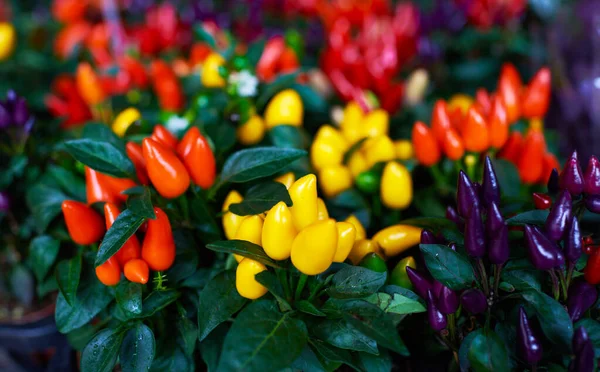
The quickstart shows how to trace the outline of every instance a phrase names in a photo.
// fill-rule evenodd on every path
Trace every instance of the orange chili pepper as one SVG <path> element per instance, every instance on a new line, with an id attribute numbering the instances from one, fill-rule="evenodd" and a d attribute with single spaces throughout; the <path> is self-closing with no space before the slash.
<path id="1" fill-rule="evenodd" d="M 446 140 L 446 132 L 452 128 L 446 102 L 443 100 L 437 100 L 434 105 L 432 115 L 431 128 L 439 144 L 443 144 Z"/>
<path id="2" fill-rule="evenodd" d="M 213 153 L 205 137 L 200 134 L 191 147 L 190 151 L 184 158 L 184 162 L 189 173 L 192 179 L 196 184 L 204 189 L 210 188 L 214 183 L 216 176 L 216 161 Z"/>
<path id="3" fill-rule="evenodd" d="M 551 73 L 548 67 L 539 69 L 530 82 L 523 95 L 522 102 L 522 113 L 525 118 L 540 118 L 544 116 L 548 109 L 550 99 L 551 83 Z"/>
<path id="4" fill-rule="evenodd" d="M 505 63 L 502 68 L 498 85 L 498 94 L 501 96 L 507 111 L 507 119 L 510 126 L 517 121 L 521 114 L 521 109 L 520 104 L 522 84 L 520 76 L 513 64 Z"/>
<path id="5" fill-rule="evenodd" d="M 172 149 L 176 148 L 178 141 L 176 137 L 167 129 L 162 125 L 158 124 L 154 126 L 151 136 L 152 139 Z"/>
<path id="6" fill-rule="evenodd" d="M 440 149 L 432 132 L 423 122 L 416 122 L 412 131 L 412 138 L 414 149 L 416 159 L 422 164 L 426 166 L 430 166 L 436 164 L 441 158 Z"/>
<path id="7" fill-rule="evenodd" d="M 521 152 L 523 148 L 523 137 L 521 133 L 517 131 L 513 131 L 509 136 L 508 140 L 499 152 L 496 157 L 505 159 L 510 161 L 516 164 L 521 155 Z"/>
<path id="8" fill-rule="evenodd" d="M 546 147 L 543 133 L 539 130 L 529 130 L 529 131 L 525 138 L 523 148 L 516 164 L 522 181 L 526 184 L 532 184 L 538 181 L 542 177 L 544 168 L 544 158 Z"/>
<path id="9" fill-rule="evenodd" d="M 143 155 L 145 160 L 149 178 L 161 196 L 168 198 L 174 198 L 179 196 L 185 192 L 189 186 L 190 182 L 190 177 L 184 165 L 173 151 L 156 141 L 150 138 L 145 138 L 142 143 Z"/>
<path id="10" fill-rule="evenodd" d="M 176 250 L 170 223 L 168 217 L 162 209 L 155 207 L 154 209 L 156 216 L 156 220 L 148 219 L 148 228 L 143 242 L 141 254 L 143 259 L 153 271 L 159 271 L 167 270 L 174 262 Z"/>
<path id="11" fill-rule="evenodd" d="M 121 266 L 125 265 L 129 260 L 141 257 L 140 256 L 140 245 L 139 241 L 135 235 L 132 235 L 119 250 L 115 255 L 118 262 Z M 104 206 L 106 228 L 109 229 L 117 218 L 120 213 L 120 211 L 116 204 L 110 203 L 106 203 Z"/>
<path id="12" fill-rule="evenodd" d="M 148 265 L 144 260 L 140 259 L 132 259 L 127 262 L 124 266 L 124 273 L 126 278 L 130 281 L 135 283 L 146 284 L 149 278 L 149 269 Z"/>
<path id="13" fill-rule="evenodd" d="M 102 88 L 100 80 L 93 69 L 90 64 L 86 62 L 81 62 L 78 67 L 76 74 L 76 82 L 78 90 L 85 102 L 89 105 L 96 105 L 102 102 L 105 98 L 105 94 Z"/>
<path id="14" fill-rule="evenodd" d="M 95 270 L 96 275 L 100 282 L 107 286 L 113 286 L 118 284 L 120 280 L 121 276 L 121 270 L 119 265 L 117 261 L 113 256 L 106 261 L 102 264 L 96 267 Z"/>
<path id="15" fill-rule="evenodd" d="M 196 141 L 201 135 L 200 131 L 198 127 L 192 126 L 187 131 L 177 146 L 176 149 L 177 154 L 183 159 L 189 154 L 193 146 Z"/>
<path id="16" fill-rule="evenodd" d="M 105 231 L 104 224 L 100 215 L 93 209 L 85 204 L 71 200 L 65 200 L 62 204 L 62 210 L 69 235 L 74 242 L 81 245 L 88 245 L 97 242 L 103 235 Z"/>
<path id="17" fill-rule="evenodd" d="M 113 191 L 104 175 L 86 166 L 85 168 L 86 191 L 87 203 L 92 204 L 98 202 L 104 202 L 117 203 L 119 202 L 119 198 Z"/>
<path id="18" fill-rule="evenodd" d="M 122 193 L 125 191 L 137 185 L 133 180 L 126 178 L 118 178 L 103 174 L 100 174 L 100 178 L 104 180 L 103 182 L 108 186 L 115 197 L 122 201 L 126 201 L 128 196 Z"/>
<path id="19" fill-rule="evenodd" d="M 72 23 L 76 21 L 84 18 L 88 3 L 80 0 L 53 0 L 51 10 L 54 18 L 58 21 L 62 23 Z"/>
<path id="20" fill-rule="evenodd" d="M 209 54 L 211 54 L 212 50 L 206 43 L 202 42 L 198 42 L 193 45 L 190 52 L 189 62 L 192 67 L 202 63 L 207 58 Z"/>
<path id="21" fill-rule="evenodd" d="M 184 98 L 180 83 L 172 69 L 163 60 L 154 60 L 151 66 L 154 90 L 158 98 L 161 108 L 165 110 L 176 111 L 180 110 L 184 104 Z"/>
<path id="22" fill-rule="evenodd" d="M 443 142 L 443 148 L 444 152 L 449 159 L 453 160 L 457 160 L 463 157 L 465 151 L 462 139 L 460 137 L 456 131 L 452 128 L 448 128 Z"/>
<path id="23" fill-rule="evenodd" d="M 286 47 L 280 57 L 278 62 L 279 68 L 279 72 L 284 73 L 295 71 L 299 67 L 299 63 L 298 58 L 294 50 L 290 47 Z"/>
<path id="24" fill-rule="evenodd" d="M 148 74 L 145 67 L 141 62 L 130 56 L 124 56 L 121 63 L 123 70 L 125 70 L 132 80 L 134 85 L 138 88 L 143 89 L 147 87 L 149 83 L 149 79 Z"/>
<path id="25" fill-rule="evenodd" d="M 489 132 L 490 146 L 499 150 L 505 144 L 508 138 L 509 131 L 507 117 L 507 112 L 501 97 L 497 96 L 493 101 L 491 110 L 488 121 L 489 121 Z"/>
<path id="26" fill-rule="evenodd" d="M 476 92 L 475 98 L 476 102 L 484 115 L 487 116 L 490 114 L 490 110 L 492 109 L 492 103 L 491 98 L 489 94 L 485 88 L 479 88 Z"/>
<path id="27" fill-rule="evenodd" d="M 148 176 L 146 168 L 146 164 L 145 160 L 143 156 L 143 151 L 141 145 L 134 142 L 128 142 L 126 145 L 126 152 L 128 156 L 134 165 L 136 172 L 137 177 L 139 182 L 144 185 L 147 185 L 149 182 Z"/>
<path id="28" fill-rule="evenodd" d="M 462 129 L 462 136 L 465 148 L 467 151 L 482 152 L 488 149 L 489 145 L 489 136 L 486 121 L 479 110 L 473 106 L 468 109 L 467 117 Z"/>

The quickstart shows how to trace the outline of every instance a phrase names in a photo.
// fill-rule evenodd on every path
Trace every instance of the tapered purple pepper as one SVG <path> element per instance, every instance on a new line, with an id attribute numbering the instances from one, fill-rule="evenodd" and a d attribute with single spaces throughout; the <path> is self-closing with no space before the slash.
<path id="1" fill-rule="evenodd" d="M 585 198 L 585 205 L 588 210 L 593 213 L 599 214 L 600 212 L 600 195 L 587 195 Z"/>
<path id="2" fill-rule="evenodd" d="M 569 316 L 573 322 L 578 321 L 587 310 L 596 302 L 598 295 L 597 288 L 593 285 L 588 283 L 584 280 L 578 280 L 570 285 L 568 293 L 567 308 Z"/>
<path id="3" fill-rule="evenodd" d="M 459 215 L 465 218 L 469 217 L 472 207 L 479 204 L 479 200 L 477 192 L 474 186 L 471 181 L 466 174 L 461 169 L 459 176 L 457 191 L 457 203 L 458 211 Z"/>
<path id="4" fill-rule="evenodd" d="M 584 185 L 583 173 L 579 164 L 578 160 L 577 151 L 574 151 L 571 156 L 566 162 L 564 167 L 559 177 L 559 184 L 560 188 L 564 190 L 568 190 L 572 195 L 578 195 L 582 193 Z"/>
<path id="5" fill-rule="evenodd" d="M 480 209 L 478 205 L 474 205 L 471 211 L 470 215 L 467 219 L 465 229 L 465 248 L 470 257 L 479 258 L 484 256 L 486 251 L 485 240 L 485 234 L 482 220 L 481 219 Z"/>
<path id="6" fill-rule="evenodd" d="M 487 308 L 487 300 L 485 294 L 481 291 L 477 289 L 468 289 L 463 292 L 461 296 L 461 304 L 465 310 L 472 314 L 476 314 L 483 313 Z"/>
<path id="7" fill-rule="evenodd" d="M 576 262 L 582 254 L 582 240 L 581 233 L 579 227 L 579 223 L 578 219 L 574 216 L 571 222 L 565 238 L 564 247 L 564 253 L 565 257 L 568 262 Z"/>
<path id="8" fill-rule="evenodd" d="M 445 315 L 438 309 L 435 299 L 431 290 L 427 292 L 428 318 L 431 327 L 436 331 L 440 331 L 446 328 L 447 324 L 447 320 Z"/>
<path id="9" fill-rule="evenodd" d="M 504 226 L 504 219 L 496 202 L 491 202 L 488 206 L 486 224 L 486 231 L 489 236 L 499 229 Z"/>
<path id="10" fill-rule="evenodd" d="M 500 203 L 500 190 L 499 185 L 495 171 L 493 165 L 489 156 L 486 156 L 484 167 L 482 189 L 482 195 L 484 203 L 488 206 L 491 202 L 498 204 Z"/>
<path id="11" fill-rule="evenodd" d="M 417 294 L 423 298 L 423 299 L 427 299 L 427 292 L 432 289 L 432 285 L 430 281 L 424 276 L 414 269 L 408 266 L 407 265 L 406 270 L 407 275 L 413 286 Z"/>
<path id="12" fill-rule="evenodd" d="M 502 265 L 508 260 L 510 252 L 508 237 L 508 228 L 505 223 L 501 228 L 497 230 L 490 235 L 488 235 L 489 241 L 488 257 L 491 263 L 498 265 Z"/>
<path id="13" fill-rule="evenodd" d="M 10 198 L 8 194 L 8 193 L 2 191 L 1 193 L 0 191 L 0 212 L 8 212 L 10 209 Z"/>
<path id="14" fill-rule="evenodd" d="M 534 365 L 541 360 L 543 352 L 541 343 L 533 332 L 529 324 L 526 312 L 523 307 L 520 307 L 519 312 L 519 322 L 517 330 L 517 334 L 518 350 L 521 357 L 530 365 Z"/>
<path id="15" fill-rule="evenodd" d="M 524 231 L 525 239 L 527 244 L 530 260 L 535 267 L 541 270 L 548 270 L 560 265 L 560 258 L 564 258 L 558 249 L 555 243 L 553 242 L 547 237 L 536 227 L 525 225 Z"/>
<path id="16" fill-rule="evenodd" d="M 591 156 L 588 162 L 584 176 L 584 186 L 583 190 L 586 194 L 591 195 L 595 195 L 600 194 L 600 162 L 596 156 Z"/>
<path id="17" fill-rule="evenodd" d="M 448 206 L 446 210 L 446 218 L 451 221 L 454 222 L 459 230 L 462 231 L 464 230 L 464 221 L 459 215 L 456 209 L 451 206 Z"/>
<path id="18" fill-rule="evenodd" d="M 578 372 L 593 372 L 595 368 L 596 363 L 594 351 L 594 346 L 587 333 L 583 327 L 580 327 L 575 330 L 572 343 L 574 354 L 575 352 L 575 357 L 572 361 L 569 367 L 569 371 Z"/>
<path id="19" fill-rule="evenodd" d="M 459 304 L 459 300 L 457 295 L 454 291 L 447 287 L 443 286 L 439 295 L 438 296 L 437 304 L 440 311 L 444 314 L 452 314 L 456 312 L 458 308 Z"/>
<path id="20" fill-rule="evenodd" d="M 437 299 L 440 297 L 442 290 L 444 287 L 444 285 L 440 282 L 434 279 L 433 281 L 431 290 L 435 298 Z"/>
<path id="21" fill-rule="evenodd" d="M 562 190 L 551 209 L 545 223 L 545 229 L 549 238 L 555 241 L 562 239 L 566 232 L 567 226 L 571 219 L 572 211 L 572 199 L 570 193 L 566 190 Z"/>
<path id="22" fill-rule="evenodd" d="M 438 242 L 436 238 L 432 232 L 428 230 L 424 229 L 421 231 L 420 244 L 437 244 Z"/>
<path id="23" fill-rule="evenodd" d="M 558 192 L 560 188 L 559 183 L 559 174 L 557 169 L 553 169 L 549 177 L 547 184 L 548 193 L 553 195 L 557 193 Z"/>

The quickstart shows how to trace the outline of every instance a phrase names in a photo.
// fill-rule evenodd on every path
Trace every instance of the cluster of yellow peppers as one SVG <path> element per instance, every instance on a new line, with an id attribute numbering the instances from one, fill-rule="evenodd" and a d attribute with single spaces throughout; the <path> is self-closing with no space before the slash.
<path id="1" fill-rule="evenodd" d="M 310 157 L 313 168 L 317 171 L 321 189 L 326 197 L 333 197 L 352 187 L 355 180 L 359 178 L 362 173 L 368 171 L 376 164 L 380 162 L 386 162 L 380 182 L 380 195 L 384 206 L 395 209 L 404 209 L 411 203 L 413 194 L 411 175 L 407 168 L 396 160 L 409 160 L 413 154 L 411 142 L 407 140 L 394 141 L 388 136 L 389 120 L 389 114 L 381 109 L 376 109 L 365 114 L 356 102 L 349 102 L 345 108 L 339 129 L 329 125 L 324 125 L 318 130 L 310 150 Z M 361 140 L 365 141 L 344 162 L 344 158 L 348 151 Z"/>
<path id="2" fill-rule="evenodd" d="M 333 262 L 343 262 L 348 259 L 357 265 L 367 253 L 375 252 L 383 257 L 391 257 L 419 243 L 421 229 L 412 226 L 398 225 L 386 228 L 375 235 L 372 240 L 366 239 L 365 229 L 357 218 L 352 215 L 344 221 L 337 221 L 329 217 L 325 203 L 317 196 L 317 179 L 313 173 L 296 180 L 292 173 L 288 173 L 276 179 L 287 187 L 293 204 L 290 208 L 283 202 L 279 202 L 265 214 L 249 216 L 239 216 L 229 211 L 229 205 L 242 202 L 243 198 L 237 191 L 231 191 L 227 196 L 223 205 L 222 223 L 227 239 L 245 240 L 261 246 L 266 254 L 274 260 L 280 261 L 290 258 L 293 265 L 302 273 L 308 275 L 317 275 L 327 270 Z M 238 263 L 236 274 L 236 287 L 241 296 L 251 299 L 256 299 L 266 294 L 267 289 L 255 280 L 255 275 L 268 269 L 263 264 L 252 259 L 236 256 Z"/>

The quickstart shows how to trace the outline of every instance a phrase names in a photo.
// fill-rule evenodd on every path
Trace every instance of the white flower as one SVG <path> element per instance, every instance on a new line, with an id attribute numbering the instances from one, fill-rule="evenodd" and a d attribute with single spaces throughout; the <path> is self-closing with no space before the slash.
<path id="1" fill-rule="evenodd" d="M 189 126 L 189 122 L 186 118 L 173 115 L 167 120 L 166 124 L 166 128 L 172 133 L 178 133 L 182 132 Z"/>
<path id="2" fill-rule="evenodd" d="M 231 73 L 228 80 L 230 84 L 236 86 L 239 96 L 244 97 L 251 97 L 257 95 L 258 78 L 247 70 L 241 70 L 243 71 Z"/>

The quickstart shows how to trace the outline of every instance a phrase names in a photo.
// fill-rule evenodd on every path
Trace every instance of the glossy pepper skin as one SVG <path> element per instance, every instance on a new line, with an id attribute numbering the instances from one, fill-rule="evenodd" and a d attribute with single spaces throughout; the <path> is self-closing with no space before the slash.
<path id="1" fill-rule="evenodd" d="M 545 223 L 545 231 L 549 238 L 555 241 L 562 239 L 566 232 L 568 223 L 570 222 L 572 213 L 571 209 L 572 207 L 572 199 L 570 194 L 567 190 L 563 190 L 558 197 L 551 209 Z"/>
<path id="2" fill-rule="evenodd" d="M 467 218 L 465 228 L 465 248 L 470 257 L 479 258 L 484 256 L 486 252 L 485 232 L 481 218 L 481 213 L 478 206 L 474 206 L 471 210 L 470 216 Z"/>
<path id="3" fill-rule="evenodd" d="M 412 133 L 412 140 L 414 148 L 415 156 L 419 163 L 425 166 L 431 166 L 437 163 L 441 159 L 441 154 L 439 146 L 431 130 L 422 122 L 418 122 L 413 126 Z"/>
<path id="4" fill-rule="evenodd" d="M 194 183 L 206 190 L 214 184 L 216 176 L 216 161 L 213 153 L 206 138 L 200 134 L 196 140 L 192 144 L 190 151 L 184 158 L 184 163 L 189 174 Z"/>
<path id="5" fill-rule="evenodd" d="M 422 229 L 418 227 L 407 225 L 398 224 L 385 228 L 374 235 L 372 239 L 381 247 L 386 257 L 393 257 L 420 243 L 421 231 Z"/>
<path id="6" fill-rule="evenodd" d="M 360 261 L 359 266 L 367 268 L 373 271 L 382 273 L 387 271 L 387 267 L 385 262 L 378 254 L 374 253 L 369 253 Z"/>
<path id="7" fill-rule="evenodd" d="M 263 224 L 262 233 L 262 246 L 266 254 L 271 258 L 275 260 L 283 260 L 290 257 L 293 241 L 297 234 L 297 232 L 294 226 L 291 213 L 285 202 L 279 202 L 269 210 Z"/>
<path id="8" fill-rule="evenodd" d="M 522 116 L 529 119 L 536 118 L 542 118 L 547 112 L 550 100 L 551 80 L 551 75 L 549 67 L 543 67 L 537 71 L 525 90 L 522 99 Z"/>
<path id="9" fill-rule="evenodd" d="M 156 215 L 156 219 L 148 219 L 148 227 L 144 239 L 141 252 L 141 257 L 153 271 L 164 271 L 171 267 L 175 259 L 176 249 L 170 223 L 167 214 L 161 209 L 155 206 L 154 211 Z"/>
<path id="10" fill-rule="evenodd" d="M 461 294 L 461 303 L 464 309 L 472 314 L 479 314 L 484 312 L 487 308 L 487 300 L 484 293 L 477 289 L 468 289 Z"/>
<path id="11" fill-rule="evenodd" d="M 543 210 L 549 209 L 552 205 L 552 201 L 549 195 L 540 193 L 533 193 L 533 198 L 534 204 L 536 209 Z"/>
<path id="12" fill-rule="evenodd" d="M 159 143 L 149 138 L 143 139 L 143 153 L 147 168 L 149 178 L 153 185 L 162 196 L 166 198 L 175 198 L 181 195 L 188 189 L 190 182 L 190 177 L 183 163 L 177 157 L 173 151 Z"/>
<path id="13" fill-rule="evenodd" d="M 542 164 L 546 146 L 543 133 L 539 130 L 530 129 L 524 140 L 524 142 L 522 150 L 515 162 L 517 166 L 521 180 L 526 184 L 534 184 L 543 176 L 543 168 L 539 165 Z"/>
<path id="14" fill-rule="evenodd" d="M 99 214 L 90 207 L 80 202 L 69 200 L 65 200 L 62 204 L 62 210 L 69 235 L 74 242 L 81 245 L 87 245 L 95 243 L 104 235 L 105 231 L 104 222 Z"/>
<path id="15" fill-rule="evenodd" d="M 267 270 L 266 266 L 261 263 L 249 258 L 244 258 L 238 265 L 236 271 L 236 288 L 239 294 L 243 297 L 253 300 L 261 297 L 267 293 L 267 288 L 265 287 L 256 280 L 255 275 L 259 273 Z"/>
<path id="16" fill-rule="evenodd" d="M 359 239 L 361 240 L 356 240 L 348 257 L 354 265 L 358 265 L 365 256 L 370 253 L 376 253 L 381 256 L 383 255 L 382 251 L 377 242 L 367 239 Z"/>
<path id="17" fill-rule="evenodd" d="M 407 268 L 416 269 L 416 263 L 415 259 L 411 256 L 404 258 L 398 262 L 390 274 L 390 284 L 395 285 L 406 288 L 412 291 L 413 286 L 411 281 L 408 276 L 407 272 Z"/>
<path id="18" fill-rule="evenodd" d="M 576 262 L 582 254 L 582 250 L 583 246 L 581 232 L 580 233 L 579 223 L 578 219 L 574 216 L 566 233 L 564 244 L 564 255 L 568 263 L 569 262 Z"/>
<path id="19" fill-rule="evenodd" d="M 459 173 L 459 177 L 457 189 L 457 203 L 458 211 L 459 215 L 465 218 L 469 217 L 471 209 L 475 206 L 479 204 L 479 197 L 472 182 L 466 174 L 466 173 L 461 170 Z"/>
<path id="20" fill-rule="evenodd" d="M 260 142 L 264 137 L 266 130 L 266 126 L 263 119 L 257 114 L 251 116 L 248 120 L 237 128 L 236 133 L 239 142 L 244 145 L 248 146 L 256 144 Z"/>
<path id="21" fill-rule="evenodd" d="M 487 123 L 481 112 L 473 105 L 468 111 L 466 120 L 461 131 L 461 134 L 464 141 L 465 150 L 478 153 L 485 151 L 489 146 L 489 136 Z"/>
<path id="22" fill-rule="evenodd" d="M 453 290 L 443 285 L 437 299 L 437 304 L 439 309 L 442 314 L 452 314 L 457 311 L 459 306 L 459 302 L 458 295 Z"/>
<path id="23" fill-rule="evenodd" d="M 158 124 L 154 126 L 151 136 L 152 139 L 171 149 L 175 149 L 178 143 L 177 138 L 166 128 L 162 125 Z"/>
<path id="24" fill-rule="evenodd" d="M 395 161 L 390 161 L 385 165 L 381 180 L 380 196 L 383 203 L 386 207 L 394 209 L 405 209 L 410 205 L 413 195 L 413 186 L 411 174 L 405 166 Z"/>
<path id="25" fill-rule="evenodd" d="M 288 189 L 293 205 L 290 209 L 292 214 L 292 218 L 295 228 L 299 231 L 316 221 L 318 216 L 317 207 L 317 180 L 315 174 L 309 174 L 294 182 L 294 184 Z"/>
<path id="26" fill-rule="evenodd" d="M 125 263 L 124 268 L 124 274 L 126 278 L 130 281 L 135 283 L 146 284 L 149 278 L 149 269 L 148 265 L 144 260 L 140 259 L 131 259 Z"/>
<path id="27" fill-rule="evenodd" d="M 13 53 L 15 46 L 16 42 L 17 34 L 13 25 L 7 22 L 0 22 L 0 61 L 4 61 L 9 59 Z"/>
<path id="28" fill-rule="evenodd" d="M 574 322 L 577 322 L 583 315 L 596 301 L 598 296 L 598 292 L 595 286 L 583 280 L 577 280 L 569 286 L 567 302 L 567 308 L 570 319 Z"/>
<path id="29" fill-rule="evenodd" d="M 489 126 L 488 126 L 490 146 L 497 149 L 501 149 L 508 140 L 509 132 L 509 126 L 506 108 L 500 96 L 497 96 L 493 101 L 488 121 Z"/>
<path id="30" fill-rule="evenodd" d="M 584 270 L 584 274 L 585 280 L 589 283 L 593 285 L 600 283 L 600 249 L 594 249 L 590 255 L 589 254 L 588 260 L 586 266 Z"/>
<path id="31" fill-rule="evenodd" d="M 437 244 L 437 240 L 435 236 L 431 231 L 424 229 L 421 232 L 420 240 L 420 244 Z"/>
<path id="32" fill-rule="evenodd" d="M 146 162 L 143 156 L 143 151 L 141 145 L 134 142 L 127 142 L 126 147 L 126 151 L 127 155 L 134 165 L 136 171 L 136 175 L 138 180 L 141 184 L 146 185 L 149 183 L 149 180 L 146 168 Z"/>
<path id="33" fill-rule="evenodd" d="M 415 289 L 416 293 L 424 299 L 428 299 L 428 291 L 432 290 L 433 288 L 431 283 L 425 276 L 421 274 L 415 269 L 407 265 L 406 270 L 407 276 L 410 281 Z"/>
<path id="34" fill-rule="evenodd" d="M 322 198 L 317 198 L 317 220 L 320 221 L 325 220 L 329 218 L 329 214 L 325 203 Z"/>
<path id="35" fill-rule="evenodd" d="M 345 221 L 350 223 L 355 227 L 356 231 L 356 239 L 357 241 L 366 238 L 366 232 L 364 227 L 362 224 L 354 214 L 352 214 L 347 217 Z"/>
<path id="36" fill-rule="evenodd" d="M 498 265 L 502 265 L 508 260 L 510 252 L 508 237 L 508 227 L 504 223 L 503 226 L 489 235 L 489 242 L 488 257 L 491 263 Z"/>
<path id="37" fill-rule="evenodd" d="M 509 124 L 512 124 L 516 122 L 521 114 L 521 104 L 520 100 L 522 84 L 519 74 L 514 65 L 507 63 L 502 66 L 500 77 L 498 84 L 498 93 L 505 105 L 507 110 L 507 119 Z"/>
<path id="38" fill-rule="evenodd" d="M 234 239 L 237 231 L 242 222 L 248 216 L 240 216 L 233 213 L 229 211 L 229 205 L 239 203 L 243 201 L 243 198 L 240 193 L 232 189 L 227 195 L 223 204 L 222 208 L 222 212 L 225 212 L 222 217 L 222 222 L 225 235 L 228 240 Z"/>
<path id="39" fill-rule="evenodd" d="M 115 257 L 110 257 L 107 261 L 100 265 L 95 268 L 95 272 L 97 277 L 101 283 L 107 286 L 113 286 L 118 284 L 120 280 L 121 274 L 121 269 Z"/>
<path id="40" fill-rule="evenodd" d="M 438 309 L 434 296 L 431 290 L 428 290 L 426 299 L 427 299 L 428 310 L 427 308 L 428 318 L 430 325 L 434 331 L 440 331 L 446 328 L 447 324 L 447 320 L 445 315 Z"/>
<path id="41" fill-rule="evenodd" d="M 500 203 L 500 189 L 498 181 L 493 165 L 489 156 L 486 156 L 484 165 L 484 169 L 482 187 L 482 198 L 484 202 L 488 205 L 493 202 L 499 205 Z"/>
<path id="42" fill-rule="evenodd" d="M 201 135 L 199 128 L 195 126 L 191 126 L 186 132 L 182 138 L 179 142 L 176 147 L 176 152 L 178 156 L 182 159 L 184 159 L 188 156 L 191 151 L 193 145 L 196 141 Z"/>
<path id="43" fill-rule="evenodd" d="M 462 231 L 464 228 L 464 221 L 459 215 L 456 209 L 449 205 L 446 209 L 445 217 L 449 220 L 453 222 L 457 225 L 458 229 Z"/>
<path id="44" fill-rule="evenodd" d="M 117 252 L 115 255 L 116 259 L 122 268 L 129 260 L 140 258 L 140 244 L 138 239 L 134 233 Z M 107 230 L 112 226 L 114 222 L 117 218 L 120 213 L 119 208 L 115 204 L 109 203 L 104 204 L 105 221 Z"/>
<path id="45" fill-rule="evenodd" d="M 528 248 L 529 256 L 530 260 L 535 267 L 541 270 L 548 270 L 560 265 L 562 263 L 564 263 L 564 258 L 558 249 L 555 243 L 547 237 L 536 227 L 525 225 L 524 232 L 525 230 L 525 237 Z"/>
<path id="46" fill-rule="evenodd" d="M 86 166 L 85 169 L 86 193 L 87 204 L 93 204 L 99 202 L 119 203 L 119 199 L 115 193 L 113 193 L 104 175 Z"/>
<path id="47" fill-rule="evenodd" d="M 208 55 L 204 61 L 202 65 L 202 69 L 201 80 L 203 86 L 210 88 L 223 88 L 226 84 L 226 80 L 220 75 L 219 69 L 225 65 L 225 59 L 219 54 L 215 52 Z"/>
<path id="48" fill-rule="evenodd" d="M 597 157 L 592 155 L 589 160 L 585 171 L 584 178 L 584 185 L 583 192 L 589 195 L 595 195 L 600 194 L 600 162 Z"/>
<path id="49" fill-rule="evenodd" d="M 525 360 L 527 364 L 534 365 L 540 361 L 543 355 L 543 352 L 541 343 L 533 332 L 529 324 L 527 316 L 523 307 L 520 307 L 519 312 L 519 321 L 517 329 L 518 354 Z"/>
<path id="50" fill-rule="evenodd" d="M 124 110 L 117 116 L 113 122 L 112 127 L 113 132 L 120 137 L 124 137 L 128 129 L 132 124 L 141 119 L 141 113 L 135 108 L 131 107 Z"/>
<path id="51" fill-rule="evenodd" d="M 593 213 L 600 213 L 600 196 L 598 195 L 593 195 L 589 196 L 586 196 L 584 200 L 585 201 L 585 205 L 588 210 Z"/>
<path id="52" fill-rule="evenodd" d="M 323 193 L 327 198 L 331 198 L 352 187 L 353 180 L 352 179 L 352 175 L 348 167 L 340 165 L 335 166 L 331 166 L 321 169 L 318 173 L 319 184 Z M 357 184 L 361 184 L 358 181 Z"/>
<path id="53" fill-rule="evenodd" d="M 105 98 L 105 93 L 102 88 L 102 86 L 98 77 L 90 64 L 86 62 L 81 62 L 78 67 L 76 74 L 76 82 L 78 90 L 84 100 L 88 105 L 92 106 L 100 104 Z"/>
<path id="54" fill-rule="evenodd" d="M 496 231 L 503 227 L 505 223 L 505 221 L 499 208 L 497 203 L 493 202 L 488 205 L 486 224 L 486 233 L 490 236 Z"/>
<path id="55" fill-rule="evenodd" d="M 299 94 L 294 89 L 286 89 L 276 94 L 269 102 L 265 110 L 264 118 L 267 129 L 280 125 L 302 126 L 303 116 L 304 112 L 302 100 Z"/>
<path id="56" fill-rule="evenodd" d="M 337 238 L 337 242 L 336 251 L 334 257 L 333 262 L 344 262 L 349 255 L 353 247 L 354 243 L 356 239 L 356 229 L 352 223 L 346 222 L 336 222 L 336 226 L 338 234 Z"/>
<path id="57" fill-rule="evenodd" d="M 570 157 L 566 162 L 559 176 L 559 185 L 561 189 L 566 189 L 574 196 L 581 194 L 584 188 L 584 182 L 583 175 L 578 159 L 577 151 L 574 151 Z"/>
<path id="58" fill-rule="evenodd" d="M 291 256 L 291 260 L 295 267 L 301 272 L 307 275 L 317 275 L 327 270 L 333 261 L 336 252 L 338 236 L 338 231 L 334 220 L 330 219 L 325 221 L 319 221 L 312 224 L 301 230 L 295 238 L 292 245 Z"/>
<path id="59" fill-rule="evenodd" d="M 594 346 L 587 333 L 583 327 L 580 327 L 575 330 L 572 343 L 575 354 L 575 358 L 571 363 L 569 367 L 569 371 L 586 372 L 593 372 L 595 369 L 597 362 L 596 362 Z"/>

